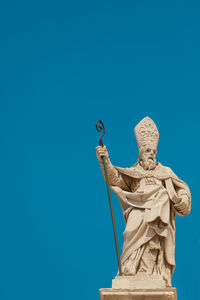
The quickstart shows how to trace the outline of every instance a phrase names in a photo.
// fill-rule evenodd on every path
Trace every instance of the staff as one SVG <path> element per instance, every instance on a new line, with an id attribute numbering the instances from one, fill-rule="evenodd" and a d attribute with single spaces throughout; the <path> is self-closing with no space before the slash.
<path id="1" fill-rule="evenodd" d="M 118 263 L 119 273 L 120 277 L 122 274 L 121 267 L 121 263 L 120 258 L 118 245 L 116 229 L 114 217 L 114 215 L 112 203 L 110 188 L 108 176 L 106 160 L 105 156 L 102 156 L 103 164 L 105 173 L 105 177 L 106 181 L 108 195 L 110 208 L 111 215 L 112 221 L 113 230 L 115 243 L 116 250 Z M 96 128 L 98 132 L 102 132 L 103 131 L 102 135 L 100 137 L 99 144 L 102 148 L 103 146 L 102 137 L 104 136 L 105 132 L 105 130 L 103 122 L 100 120 L 96 122 Z"/>

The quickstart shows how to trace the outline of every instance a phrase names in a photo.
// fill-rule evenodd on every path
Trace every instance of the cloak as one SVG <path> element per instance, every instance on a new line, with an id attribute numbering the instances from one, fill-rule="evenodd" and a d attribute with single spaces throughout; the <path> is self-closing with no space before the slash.
<path id="1" fill-rule="evenodd" d="M 191 196 L 189 188 L 186 183 L 185 183 L 176 176 L 170 168 L 166 167 L 159 163 L 154 170 L 147 171 L 142 168 L 138 162 L 132 168 L 123 168 L 115 167 L 119 175 L 123 180 L 124 186 L 115 185 L 111 183 L 111 188 L 116 194 L 120 202 L 122 209 L 126 225 L 124 233 L 124 242 L 121 260 L 122 264 L 130 257 L 132 253 L 151 240 L 152 240 L 156 234 L 164 239 L 164 253 L 166 261 L 172 268 L 172 273 L 175 266 L 175 218 L 176 214 L 182 216 L 186 215 L 190 212 L 191 204 Z M 181 213 L 176 205 L 181 199 L 181 195 L 187 195 L 188 201 L 188 209 L 186 214 Z M 151 185 L 151 184 L 142 191 L 139 187 L 142 178 L 156 179 L 156 183 Z"/>

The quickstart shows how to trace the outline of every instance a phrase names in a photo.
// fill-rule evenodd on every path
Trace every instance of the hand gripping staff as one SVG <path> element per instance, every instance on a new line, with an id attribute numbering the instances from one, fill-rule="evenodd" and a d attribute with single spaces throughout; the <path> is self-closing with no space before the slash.
<path id="1" fill-rule="evenodd" d="M 117 237 L 116 230 L 115 222 L 114 217 L 113 207 L 112 202 L 110 188 L 108 176 L 106 160 L 105 156 L 102 157 L 105 174 L 106 183 L 107 187 L 108 196 L 109 200 L 110 209 L 112 221 L 113 230 L 115 243 L 117 257 L 118 263 L 119 274 L 121 277 L 122 273 L 121 268 L 121 264 L 119 252 Z M 102 148 L 103 146 L 102 137 L 104 136 L 105 132 L 105 130 L 103 122 L 100 120 L 96 122 L 96 128 L 98 132 L 102 132 L 102 134 L 100 137 L 99 144 Z"/>

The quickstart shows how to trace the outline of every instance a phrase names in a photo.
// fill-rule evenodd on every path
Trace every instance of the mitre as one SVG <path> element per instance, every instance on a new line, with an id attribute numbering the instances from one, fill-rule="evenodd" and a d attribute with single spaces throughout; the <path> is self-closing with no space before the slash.
<path id="1" fill-rule="evenodd" d="M 159 133 L 156 125 L 152 119 L 148 117 L 146 117 L 140 121 L 136 126 L 134 130 L 135 135 L 137 142 L 139 150 L 143 147 L 146 146 L 146 147 L 157 148 L 157 146 L 159 138 Z"/>

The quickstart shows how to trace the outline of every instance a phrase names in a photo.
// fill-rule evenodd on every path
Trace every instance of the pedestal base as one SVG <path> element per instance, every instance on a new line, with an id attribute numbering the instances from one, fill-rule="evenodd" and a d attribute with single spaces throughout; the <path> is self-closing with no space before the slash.
<path id="1" fill-rule="evenodd" d="M 154 289 L 137 289 L 133 290 L 125 289 L 120 289 L 104 288 L 106 289 L 101 289 L 99 290 L 100 294 L 100 299 L 103 300 L 177 300 L 177 297 L 176 288 L 172 288 Z"/>

